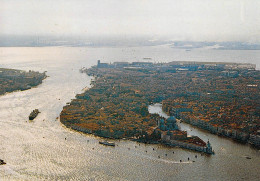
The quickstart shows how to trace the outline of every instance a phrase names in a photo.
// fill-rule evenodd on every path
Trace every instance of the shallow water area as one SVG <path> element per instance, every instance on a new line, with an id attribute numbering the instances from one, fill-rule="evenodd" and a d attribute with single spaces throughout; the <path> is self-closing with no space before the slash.
<path id="1" fill-rule="evenodd" d="M 95 65 L 98 58 L 105 62 L 143 60 L 143 57 L 151 57 L 153 61 L 189 60 L 193 59 L 204 61 L 214 57 L 215 61 L 220 61 L 226 57 L 234 57 L 233 61 L 241 54 L 240 61 L 246 61 L 246 57 L 250 58 L 259 57 L 259 51 L 246 51 L 244 58 L 239 51 L 234 56 L 234 51 L 230 52 L 220 51 L 220 58 L 215 57 L 216 52 L 188 52 L 161 47 L 100 48 L 73 47 L 52 47 L 22 48 L 0 48 L 0 67 L 13 68 L 25 70 L 47 71 L 48 76 L 41 85 L 29 90 L 10 93 L 0 96 L 0 158 L 8 164 L 0 166 L 0 180 L 259 180 L 260 158 L 260 152 L 248 146 L 240 144 L 228 139 L 216 136 L 183 123 L 179 124 L 182 130 L 187 130 L 189 134 L 200 136 L 204 141 L 210 140 L 217 155 L 208 156 L 188 150 L 167 147 L 160 145 L 148 145 L 126 140 L 115 140 L 116 147 L 108 147 L 97 143 L 103 139 L 89 135 L 85 135 L 66 128 L 56 119 L 64 106 L 85 88 L 90 86 L 91 77 L 79 72 L 80 68 Z M 166 116 L 161 110 L 161 105 L 157 104 L 149 107 L 150 113 L 159 113 Z M 41 112 L 33 121 L 29 121 L 28 117 L 31 111 L 37 108 Z M 251 156 L 251 160 L 246 159 L 245 156 Z"/>

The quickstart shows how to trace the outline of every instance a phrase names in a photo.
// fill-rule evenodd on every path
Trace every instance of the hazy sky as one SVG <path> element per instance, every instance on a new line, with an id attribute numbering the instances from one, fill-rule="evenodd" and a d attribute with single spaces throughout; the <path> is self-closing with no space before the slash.
<path id="1" fill-rule="evenodd" d="M 150 35 L 154 37 L 165 36 L 172 40 L 227 41 L 239 41 L 260 42 L 260 0 L 0 0 L 0 34 L 35 35 L 51 34 L 60 35 L 118 35 L 122 36 L 133 35 Z"/>

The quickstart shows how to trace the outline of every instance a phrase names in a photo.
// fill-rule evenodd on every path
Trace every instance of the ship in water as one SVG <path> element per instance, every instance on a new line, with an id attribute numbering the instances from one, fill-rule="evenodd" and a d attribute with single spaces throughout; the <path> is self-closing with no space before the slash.
<path id="1" fill-rule="evenodd" d="M 36 109 L 32 111 L 29 116 L 29 120 L 32 120 L 36 118 L 39 113 L 40 113 L 38 109 Z"/>
<path id="2" fill-rule="evenodd" d="M 0 165 L 2 165 L 7 164 L 3 161 L 5 160 L 0 159 Z"/>
<path id="3" fill-rule="evenodd" d="M 99 145 L 100 144 L 108 146 L 115 146 L 115 143 L 106 141 L 99 141 Z"/>

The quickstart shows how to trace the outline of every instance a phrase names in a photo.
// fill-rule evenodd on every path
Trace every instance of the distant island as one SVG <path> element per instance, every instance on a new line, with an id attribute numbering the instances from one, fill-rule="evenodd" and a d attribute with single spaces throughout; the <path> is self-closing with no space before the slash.
<path id="1" fill-rule="evenodd" d="M 26 71 L 11 69 L 0 68 L 0 95 L 2 95 L 8 92 L 11 92 L 19 90 L 26 90 L 38 85 L 42 83 L 42 80 L 46 78 L 46 74 L 33 71 L 26 72 Z"/>
<path id="2" fill-rule="evenodd" d="M 251 64 L 204 62 L 175 62 L 154 64 L 150 62 L 116 62 L 112 64 L 102 63 L 99 60 L 97 65 L 90 68 L 80 70 L 96 78 L 92 82 L 93 87 L 81 94 L 78 94 L 74 100 L 63 108 L 60 117 L 61 122 L 68 127 L 81 132 L 94 134 L 98 136 L 112 138 L 125 138 L 150 143 L 158 142 L 170 145 L 182 147 L 208 153 L 213 153 L 210 143 L 206 143 L 198 137 L 192 136 L 188 136 L 186 131 L 180 130 L 176 123 L 176 118 L 188 123 L 216 134 L 229 137 L 242 142 L 247 142 L 257 147 L 260 145 L 260 100 L 259 94 L 260 76 L 260 71 L 255 70 L 255 65 Z M 162 103 L 164 111 L 170 115 L 170 118 L 166 120 L 155 114 L 148 113 L 148 106 L 154 103 Z"/>

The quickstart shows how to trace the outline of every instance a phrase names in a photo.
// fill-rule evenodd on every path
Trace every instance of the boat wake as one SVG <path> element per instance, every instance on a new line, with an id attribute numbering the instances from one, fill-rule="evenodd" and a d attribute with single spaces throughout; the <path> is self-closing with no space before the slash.
<path id="1" fill-rule="evenodd" d="M 22 178 L 22 175 L 15 171 L 14 170 L 10 165 L 6 164 L 7 165 L 2 165 L 0 168 L 1 171 L 2 169 L 5 173 L 5 175 L 10 175 L 19 176 L 19 178 Z"/>

